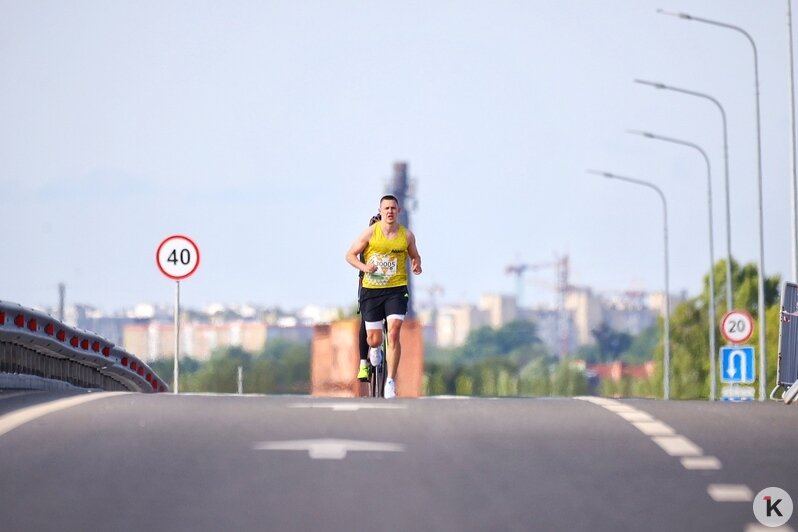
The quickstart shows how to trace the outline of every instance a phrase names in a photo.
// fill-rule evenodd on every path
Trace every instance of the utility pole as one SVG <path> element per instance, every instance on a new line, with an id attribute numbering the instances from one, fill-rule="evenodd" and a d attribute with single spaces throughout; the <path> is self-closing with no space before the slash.
<path id="1" fill-rule="evenodd" d="M 59 321 L 63 323 L 65 316 L 65 285 L 63 282 L 58 284 L 59 295 L 58 318 Z"/>

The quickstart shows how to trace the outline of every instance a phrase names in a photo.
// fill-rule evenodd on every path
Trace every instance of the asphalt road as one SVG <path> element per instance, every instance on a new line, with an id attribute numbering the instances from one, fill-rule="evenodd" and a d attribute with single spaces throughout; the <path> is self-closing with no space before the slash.
<path id="1" fill-rule="evenodd" d="M 172 531 L 328 531 L 363 530 L 442 531 L 676 531 L 758 531 L 750 500 L 763 488 L 777 485 L 798 501 L 798 408 L 770 402 L 744 404 L 642 400 L 516 399 L 430 399 L 383 401 L 364 399 L 326 399 L 301 396 L 248 396 L 105 394 L 68 395 L 38 392 L 1 392 L 0 397 L 0 530 L 11 531 L 167 530 Z M 795 530 L 797 516 L 779 530 Z M 61 410 L 64 400 L 80 402 Z"/>

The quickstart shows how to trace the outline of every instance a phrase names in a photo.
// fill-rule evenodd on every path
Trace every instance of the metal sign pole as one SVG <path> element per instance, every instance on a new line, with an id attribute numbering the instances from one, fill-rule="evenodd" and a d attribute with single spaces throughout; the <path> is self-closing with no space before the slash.
<path id="1" fill-rule="evenodd" d="M 176 281 L 175 302 L 174 327 L 175 333 L 174 367 L 174 375 L 173 390 L 176 395 L 178 392 L 179 366 L 178 360 L 179 356 L 179 343 L 180 329 L 179 325 L 180 305 L 180 281 Z"/>

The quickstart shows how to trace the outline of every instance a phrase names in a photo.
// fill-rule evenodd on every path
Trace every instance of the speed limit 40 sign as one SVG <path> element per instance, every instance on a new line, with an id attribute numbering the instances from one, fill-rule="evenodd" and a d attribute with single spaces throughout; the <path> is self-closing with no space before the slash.
<path id="1" fill-rule="evenodd" d="M 721 332 L 724 338 L 729 342 L 735 344 L 739 344 L 743 343 L 749 339 L 753 333 L 753 318 L 745 311 L 736 309 L 730 311 L 724 315 L 721 321 Z"/>
<path id="2" fill-rule="evenodd" d="M 181 235 L 173 235 L 163 240 L 158 247 L 156 254 L 156 260 L 159 268 L 162 273 L 171 279 L 178 281 L 190 277 L 196 270 L 200 261 L 200 253 L 196 244 L 188 237 Z"/>

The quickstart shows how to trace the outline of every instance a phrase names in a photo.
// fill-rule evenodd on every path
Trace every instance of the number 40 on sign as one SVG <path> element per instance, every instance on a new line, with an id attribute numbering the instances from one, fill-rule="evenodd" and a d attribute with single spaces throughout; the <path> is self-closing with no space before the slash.
<path id="1" fill-rule="evenodd" d="M 187 237 L 182 235 L 173 235 L 163 240 L 159 246 L 156 253 L 156 260 L 159 268 L 162 273 L 169 278 L 178 281 L 186 278 L 192 275 L 196 270 L 200 261 L 200 255 L 199 250 L 194 241 Z"/>

